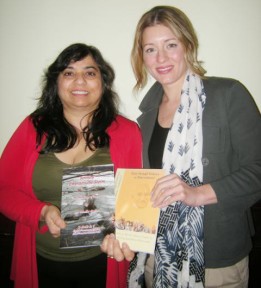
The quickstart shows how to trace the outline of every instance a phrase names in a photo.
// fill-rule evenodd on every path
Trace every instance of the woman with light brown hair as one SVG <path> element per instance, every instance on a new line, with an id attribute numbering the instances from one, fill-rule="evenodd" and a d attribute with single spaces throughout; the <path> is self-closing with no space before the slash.
<path id="1" fill-rule="evenodd" d="M 157 6 L 146 12 L 139 21 L 136 30 L 132 52 L 132 65 L 136 80 L 135 90 L 141 89 L 146 85 L 148 74 L 157 80 L 142 100 L 139 108 L 142 113 L 138 120 L 143 136 L 143 164 L 145 168 L 163 168 L 168 175 L 158 180 L 151 193 L 152 206 L 161 208 L 157 239 L 154 256 L 147 256 L 141 253 L 135 254 L 128 249 L 121 250 L 116 244 L 118 241 L 109 236 L 102 249 L 117 259 L 132 259 L 129 274 L 129 287 L 144 287 L 144 277 L 147 287 L 248 287 L 248 255 L 252 246 L 248 212 L 250 207 L 261 198 L 261 127 L 260 114 L 253 99 L 245 87 L 238 80 L 216 77 L 206 77 L 204 69 L 198 59 L 198 40 L 194 29 L 188 17 L 179 9 L 169 6 Z"/>

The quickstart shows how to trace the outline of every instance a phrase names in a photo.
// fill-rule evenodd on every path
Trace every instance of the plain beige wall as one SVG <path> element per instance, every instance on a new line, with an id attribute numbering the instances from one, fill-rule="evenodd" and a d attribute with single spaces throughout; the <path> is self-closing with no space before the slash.
<path id="1" fill-rule="evenodd" d="M 122 100 L 121 110 L 123 114 L 135 120 L 139 114 L 138 105 L 149 86 L 136 98 L 131 94 L 134 81 L 129 59 L 133 36 L 136 24 L 141 15 L 147 10 L 156 5 L 174 5 L 183 10 L 190 18 L 198 34 L 200 45 L 199 58 L 204 61 L 207 75 L 224 76 L 238 79 L 248 88 L 260 109 L 261 105 L 261 96 L 260 92 L 261 76 L 260 68 L 261 64 L 261 0 L 167 0 L 163 1 L 155 0 L 69 0 L 0 0 L 0 63 L 1 67 L 0 88 L 0 153 L 16 128 L 25 116 L 34 110 L 36 103 L 35 98 L 40 94 L 40 81 L 44 70 L 65 47 L 75 42 L 84 42 L 98 47 L 106 58 L 114 67 L 116 74 L 115 86 Z"/>

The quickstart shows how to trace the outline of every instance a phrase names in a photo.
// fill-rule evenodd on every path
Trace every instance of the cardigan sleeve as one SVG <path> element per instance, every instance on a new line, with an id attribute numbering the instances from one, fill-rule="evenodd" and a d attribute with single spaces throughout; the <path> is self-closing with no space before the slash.
<path id="1" fill-rule="evenodd" d="M 261 124 L 260 113 L 253 99 L 245 87 L 239 81 L 234 81 L 232 86 L 227 92 L 225 96 L 226 101 L 224 109 L 225 109 L 230 137 L 231 153 L 233 153 L 237 163 L 237 169 L 229 173 L 227 172 L 225 176 L 215 181 L 210 183 L 215 191 L 219 202 L 223 205 L 224 208 L 233 209 L 246 209 L 253 205 L 257 201 L 261 198 Z"/>
<path id="2" fill-rule="evenodd" d="M 45 204 L 36 199 L 32 190 L 32 174 L 34 165 L 38 155 L 36 148 L 36 135 L 32 124 L 29 118 L 26 118 L 17 129 L 12 136 L 4 150 L 0 160 L 0 212 L 7 216 L 8 218 L 26 225 L 36 230 L 38 227 L 39 216 L 42 208 Z"/>
<path id="3" fill-rule="evenodd" d="M 135 122 L 129 120 L 119 115 L 116 120 L 110 128 L 108 132 L 110 136 L 110 148 L 112 160 L 113 164 L 114 162 L 115 171 L 116 173 L 117 168 L 142 168 L 142 140 L 140 130 L 138 126 Z M 127 275 L 129 266 L 129 262 L 125 260 L 118 262 L 116 260 L 108 258 L 107 263 L 107 275 L 106 288 L 127 288 Z"/>
<path id="4" fill-rule="evenodd" d="M 138 124 L 119 115 L 111 126 L 108 131 L 110 138 L 110 149 L 112 160 L 114 164 L 115 171 L 116 173 L 117 168 L 142 168 L 142 139 L 140 129 Z"/>

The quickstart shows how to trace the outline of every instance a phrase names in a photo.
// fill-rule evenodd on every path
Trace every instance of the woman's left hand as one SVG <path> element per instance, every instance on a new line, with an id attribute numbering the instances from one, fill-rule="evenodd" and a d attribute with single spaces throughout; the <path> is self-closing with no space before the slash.
<path id="1" fill-rule="evenodd" d="M 208 184 L 196 187 L 192 187 L 188 185 L 176 174 L 170 174 L 159 179 L 156 183 L 151 193 L 152 206 L 162 208 L 167 206 L 177 201 L 180 201 L 189 206 L 199 206 L 208 204 L 212 204 L 217 202 L 217 198 L 215 193 L 212 187 Z"/>
<path id="2" fill-rule="evenodd" d="M 130 250 L 127 244 L 125 243 L 122 244 L 122 247 L 120 247 L 119 241 L 116 239 L 114 234 L 109 234 L 111 235 L 106 235 L 106 236 L 103 241 L 101 246 L 101 250 L 109 256 L 107 257 L 113 258 L 117 261 L 119 262 L 125 259 L 128 261 L 134 260 L 133 259 L 135 255 L 134 251 Z"/>

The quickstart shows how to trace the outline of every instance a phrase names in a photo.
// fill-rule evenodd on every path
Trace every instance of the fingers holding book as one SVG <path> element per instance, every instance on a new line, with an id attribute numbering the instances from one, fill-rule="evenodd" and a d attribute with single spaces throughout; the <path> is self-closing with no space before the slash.
<path id="1" fill-rule="evenodd" d="M 101 250 L 109 256 L 107 257 L 113 258 L 117 261 L 119 262 L 125 260 L 129 261 L 133 260 L 134 256 L 135 256 L 135 252 L 129 249 L 128 245 L 125 243 L 122 244 L 122 247 L 120 247 L 120 244 L 118 240 L 116 239 L 114 234 L 110 234 L 105 237 L 101 245 Z"/>

